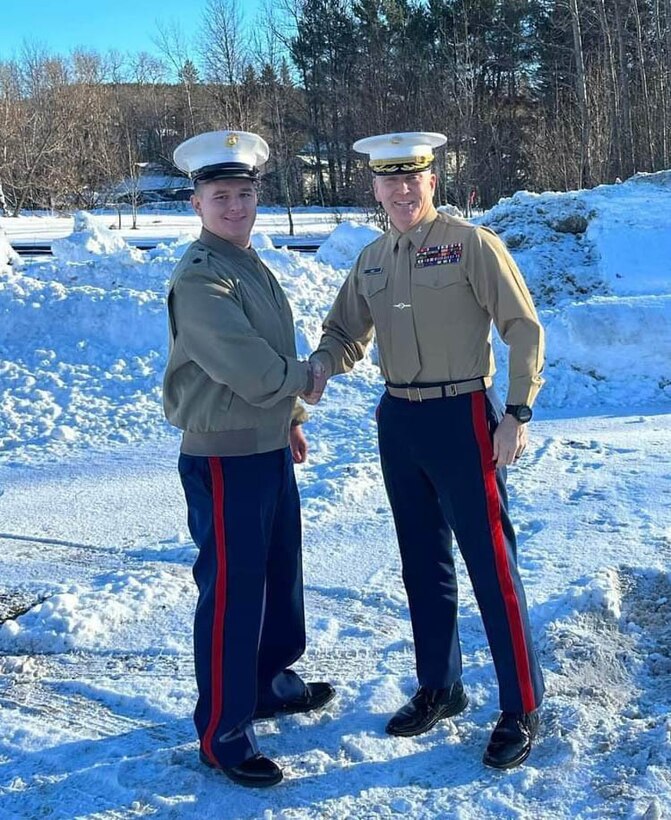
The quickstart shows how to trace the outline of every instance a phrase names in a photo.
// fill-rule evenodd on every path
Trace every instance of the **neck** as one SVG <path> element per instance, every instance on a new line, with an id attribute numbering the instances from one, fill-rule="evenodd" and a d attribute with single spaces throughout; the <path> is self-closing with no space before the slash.
<path id="1" fill-rule="evenodd" d="M 251 247 L 251 234 L 249 234 L 244 238 L 240 239 L 222 235 L 213 230 L 205 224 L 202 224 L 203 229 L 212 235 L 237 247 L 243 249 L 247 249 Z"/>
<path id="2" fill-rule="evenodd" d="M 392 219 L 391 223 L 397 232 L 401 234 L 406 233 L 414 229 L 421 224 L 427 221 L 432 221 L 437 217 L 437 212 L 432 203 L 429 208 L 417 219 L 410 225 L 404 228 L 397 226 Z"/>

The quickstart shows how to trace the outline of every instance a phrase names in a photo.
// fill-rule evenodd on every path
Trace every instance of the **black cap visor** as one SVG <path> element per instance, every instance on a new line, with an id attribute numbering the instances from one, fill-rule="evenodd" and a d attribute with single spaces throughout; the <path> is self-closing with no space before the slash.
<path id="1" fill-rule="evenodd" d="M 192 179 L 194 184 L 221 179 L 245 179 L 256 180 L 259 176 L 259 170 L 257 167 L 248 165 L 244 163 L 222 163 L 203 167 L 192 173 Z"/>

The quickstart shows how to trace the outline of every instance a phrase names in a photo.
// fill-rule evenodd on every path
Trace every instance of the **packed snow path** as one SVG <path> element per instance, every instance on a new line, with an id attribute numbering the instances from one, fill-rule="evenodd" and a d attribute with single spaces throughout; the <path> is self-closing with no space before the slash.
<path id="1" fill-rule="evenodd" d="M 309 647 L 298 667 L 308 677 L 333 681 L 339 698 L 322 713 L 259 723 L 262 748 L 285 767 L 286 783 L 268 793 L 244 791 L 199 765 L 190 716 L 194 695 L 189 627 L 195 597 L 189 569 L 195 549 L 184 532 L 185 509 L 174 467 L 175 440 L 142 449 L 122 449 L 39 470 L 4 467 L 0 472 L 3 511 L 2 554 L 3 618 L 10 618 L 0 636 L 0 703 L 3 719 L 0 767 L 0 816 L 21 818 L 45 816 L 110 818 L 135 816 L 251 818 L 404 817 L 633 817 L 671 802 L 671 574 L 671 470 L 661 446 L 671 431 L 669 416 L 639 413 L 627 417 L 548 420 L 534 424 L 533 449 L 510 475 L 514 515 L 520 535 L 520 561 L 548 686 L 542 734 L 524 768 L 503 774 L 486 770 L 479 761 L 498 709 L 492 664 L 477 611 L 461 562 L 461 631 L 470 708 L 417 740 L 386 737 L 383 724 L 415 686 L 411 635 L 392 527 L 377 465 L 366 459 L 344 464 L 328 511 L 309 479 L 319 465 L 320 447 L 314 442 L 316 464 L 299 470 L 306 517 L 305 560 Z"/>

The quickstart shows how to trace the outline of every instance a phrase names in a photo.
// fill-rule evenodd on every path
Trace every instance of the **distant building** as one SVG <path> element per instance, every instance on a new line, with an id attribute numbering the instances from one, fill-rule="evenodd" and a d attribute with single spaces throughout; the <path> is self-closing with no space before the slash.
<path id="1" fill-rule="evenodd" d="M 157 163 L 145 163 L 136 178 L 128 177 L 123 180 L 109 192 L 109 201 L 113 203 L 142 204 L 155 202 L 188 201 L 193 191 L 193 187 L 190 179 L 182 175 L 176 175 L 164 166 Z"/>

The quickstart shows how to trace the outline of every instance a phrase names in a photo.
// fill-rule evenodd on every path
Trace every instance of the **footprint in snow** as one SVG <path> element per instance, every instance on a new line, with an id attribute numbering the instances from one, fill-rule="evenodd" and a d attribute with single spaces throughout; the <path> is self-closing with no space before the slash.
<path id="1" fill-rule="evenodd" d="M 517 528 L 517 536 L 518 544 L 522 544 L 543 530 L 546 526 L 544 522 L 538 519 L 534 519 L 527 521 L 522 521 Z"/>

